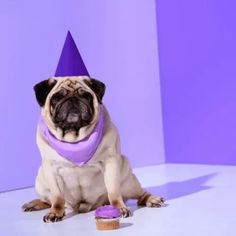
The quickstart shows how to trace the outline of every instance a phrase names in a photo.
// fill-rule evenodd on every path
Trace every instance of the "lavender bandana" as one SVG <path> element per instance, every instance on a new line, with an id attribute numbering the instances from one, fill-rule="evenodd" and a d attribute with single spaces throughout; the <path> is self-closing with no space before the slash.
<path id="1" fill-rule="evenodd" d="M 96 151 L 98 146 L 99 145 L 102 138 L 104 125 L 104 115 L 103 111 L 102 106 L 100 106 L 99 117 L 96 125 L 94 129 L 91 134 L 82 140 L 77 142 L 67 142 L 58 140 L 48 129 L 42 117 L 40 117 L 40 119 L 39 123 L 42 134 L 44 138 L 56 152 L 69 161 L 75 164 L 80 165 L 87 163 L 92 157 Z"/>

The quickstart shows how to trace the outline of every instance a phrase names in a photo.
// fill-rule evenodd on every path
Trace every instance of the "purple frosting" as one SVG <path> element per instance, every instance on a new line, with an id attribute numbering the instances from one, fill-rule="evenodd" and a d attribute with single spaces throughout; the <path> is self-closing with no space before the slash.
<path id="1" fill-rule="evenodd" d="M 104 115 L 103 108 L 104 107 L 100 106 L 99 116 L 98 121 L 94 129 L 90 135 L 84 139 L 78 142 L 73 143 L 61 141 L 56 138 L 49 130 L 42 117 L 40 119 L 39 123 L 42 134 L 44 138 L 57 152 L 61 156 L 65 158 L 69 161 L 75 164 L 80 165 L 87 163 L 92 157 L 96 151 L 99 144 L 100 144 L 102 137 L 104 125 Z"/>
<path id="2" fill-rule="evenodd" d="M 106 206 L 102 206 L 96 209 L 95 213 L 95 217 L 106 218 L 117 218 L 121 216 L 121 213 L 119 209 L 111 205 L 104 205 Z"/>

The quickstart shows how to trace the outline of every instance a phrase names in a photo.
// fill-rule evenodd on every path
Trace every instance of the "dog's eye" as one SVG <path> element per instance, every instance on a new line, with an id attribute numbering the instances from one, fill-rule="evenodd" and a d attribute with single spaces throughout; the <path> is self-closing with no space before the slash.
<path id="1" fill-rule="evenodd" d="M 91 94 L 83 89 L 84 88 L 79 88 L 78 91 L 77 91 L 80 96 L 81 97 L 89 101 L 90 102 L 91 102 L 93 98 Z"/>
<path id="2" fill-rule="evenodd" d="M 83 95 L 85 93 L 84 89 L 80 87 L 80 89 L 79 87 L 77 91 L 79 95 Z"/>
<path id="3" fill-rule="evenodd" d="M 51 99 L 51 106 L 54 107 L 55 107 L 58 102 L 63 98 L 65 97 L 66 93 L 66 91 L 64 90 L 60 90 L 60 91 L 54 94 Z"/>
<path id="4" fill-rule="evenodd" d="M 84 92 L 82 96 L 84 98 L 88 101 L 91 102 L 93 98 L 92 95 L 88 92 Z"/>

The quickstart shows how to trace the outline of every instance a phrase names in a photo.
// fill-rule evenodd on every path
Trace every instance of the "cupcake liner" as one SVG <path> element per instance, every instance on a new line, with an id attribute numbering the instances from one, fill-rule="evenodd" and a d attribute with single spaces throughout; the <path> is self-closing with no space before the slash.
<path id="1" fill-rule="evenodd" d="M 117 219 L 96 219 L 96 228 L 99 230 L 113 230 L 119 228 L 119 222 L 120 218 L 115 218 Z"/>

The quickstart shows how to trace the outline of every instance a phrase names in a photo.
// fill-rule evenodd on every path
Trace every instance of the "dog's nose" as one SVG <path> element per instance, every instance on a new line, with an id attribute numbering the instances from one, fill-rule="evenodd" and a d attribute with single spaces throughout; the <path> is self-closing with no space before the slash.
<path id="1" fill-rule="evenodd" d="M 67 122 L 71 123 L 78 122 L 79 118 L 79 115 L 75 113 L 69 113 L 67 117 Z"/>

